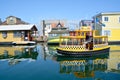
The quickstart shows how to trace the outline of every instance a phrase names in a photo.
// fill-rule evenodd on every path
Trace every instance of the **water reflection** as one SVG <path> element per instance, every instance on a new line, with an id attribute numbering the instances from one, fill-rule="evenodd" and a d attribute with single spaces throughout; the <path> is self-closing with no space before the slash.
<path id="1" fill-rule="evenodd" d="M 56 50 L 56 46 L 45 46 L 50 57 L 51 54 L 52 59 L 57 61 L 58 63 L 59 61 L 59 67 L 60 65 L 59 72 L 61 74 L 68 74 L 66 75 L 70 74 L 69 75 L 73 74 L 76 78 L 95 78 L 95 76 L 97 80 L 98 79 L 103 79 L 101 78 L 96 77 L 96 76 L 100 76 L 95 74 L 97 73 L 95 72 L 101 72 L 105 75 L 109 75 L 109 73 L 120 73 L 120 53 L 119 55 L 120 51 L 119 53 L 120 46 L 111 46 L 111 50 L 109 54 L 101 56 L 91 57 L 72 57 L 64 56 L 56 55 L 55 48 Z M 48 58 L 48 55 L 46 55 L 46 58 Z M 105 76 L 102 77 L 105 78 Z M 53 54 L 54 52 L 54 56 Z M 108 77 L 107 79 L 109 79 Z"/>
<path id="2" fill-rule="evenodd" d="M 89 57 L 85 58 L 87 57 L 82 58 L 84 57 L 79 57 L 75 58 L 73 57 L 57 56 L 57 61 L 59 61 L 60 65 L 60 73 L 63 74 L 71 74 L 72 73 L 73 74 L 78 78 L 93 77 L 95 76 L 95 73 L 93 72 L 98 71 L 103 71 L 107 70 L 107 65 L 108 67 L 107 63 L 108 55 L 104 55 L 106 56 L 96 57 L 91 57 L 87 58 Z"/>
<path id="3" fill-rule="evenodd" d="M 108 70 L 114 72 L 119 72 L 120 74 L 120 46 L 118 45 L 119 46 L 113 45 L 112 44 L 110 54 L 108 62 L 109 67 L 108 65 Z"/>
<path id="4" fill-rule="evenodd" d="M 0 59 L 3 60 L 9 60 L 8 63 L 9 61 L 9 65 L 17 64 L 18 63 L 25 59 L 27 59 L 36 60 L 38 55 L 37 51 L 35 47 L 36 46 L 0 46 Z"/>
<path id="5" fill-rule="evenodd" d="M 56 55 L 57 54 L 56 50 L 57 46 L 49 46 L 46 44 L 38 44 L 34 46 L 1 46 L 0 49 L 0 79 L 3 80 L 28 80 L 51 80 L 92 80 L 120 80 L 120 50 L 120 46 L 111 46 L 111 50 L 109 54 L 109 55 L 100 56 L 94 57 L 72 57 Z M 7 74 L 7 78 L 6 76 Z"/>
<path id="6" fill-rule="evenodd" d="M 59 46 L 49 46 L 46 44 L 42 44 L 42 51 L 43 49 L 42 53 L 43 51 L 42 55 L 43 53 L 42 58 L 43 56 L 44 60 L 49 59 L 53 59 L 54 61 L 54 58 L 57 58 L 53 56 L 56 55 L 57 51 L 56 53 L 56 48 Z"/>

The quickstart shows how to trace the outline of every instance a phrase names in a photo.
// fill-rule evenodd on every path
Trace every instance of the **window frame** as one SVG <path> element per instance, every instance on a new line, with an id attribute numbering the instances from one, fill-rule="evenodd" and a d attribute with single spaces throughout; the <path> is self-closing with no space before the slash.
<path id="1" fill-rule="evenodd" d="M 10 17 L 9 20 L 9 24 L 15 24 L 15 22 L 13 17 Z"/>
<path id="2" fill-rule="evenodd" d="M 104 17 L 104 22 L 108 22 L 109 21 L 109 17 L 107 16 Z"/>
<path id="3" fill-rule="evenodd" d="M 13 37 L 16 38 L 20 38 L 22 36 L 21 31 L 14 31 L 13 33 Z"/>
<path id="4" fill-rule="evenodd" d="M 2 33 L 2 37 L 5 38 L 7 38 L 7 31 L 3 31 Z"/>
<path id="5" fill-rule="evenodd" d="M 111 31 L 109 30 L 104 30 L 104 35 L 107 36 L 111 36 Z"/>
<path id="6" fill-rule="evenodd" d="M 119 15 L 118 21 L 120 24 L 120 17 Z"/>

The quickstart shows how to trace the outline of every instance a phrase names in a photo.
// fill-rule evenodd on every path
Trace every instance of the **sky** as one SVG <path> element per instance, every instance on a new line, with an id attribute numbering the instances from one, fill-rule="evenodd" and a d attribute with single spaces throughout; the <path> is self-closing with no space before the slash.
<path id="1" fill-rule="evenodd" d="M 43 20 L 51 20 L 55 19 L 60 20 L 72 20 L 76 21 L 85 20 L 87 19 L 88 20 L 92 19 L 93 16 L 99 13 L 104 12 L 120 12 L 120 0 L 0 0 L 0 17 L 2 21 L 5 21 L 7 16 L 15 16 L 22 19 L 24 21 L 33 24 L 40 24 L 40 21 Z"/>

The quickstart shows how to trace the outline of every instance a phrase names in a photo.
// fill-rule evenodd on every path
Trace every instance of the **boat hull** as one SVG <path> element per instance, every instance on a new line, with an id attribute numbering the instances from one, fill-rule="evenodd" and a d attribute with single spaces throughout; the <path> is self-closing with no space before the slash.
<path id="1" fill-rule="evenodd" d="M 98 50 L 94 50 L 84 51 L 71 51 L 73 50 L 70 51 L 62 50 L 58 48 L 57 49 L 57 53 L 60 54 L 67 56 L 97 56 L 102 55 L 109 54 L 110 47 L 102 49 Z"/>

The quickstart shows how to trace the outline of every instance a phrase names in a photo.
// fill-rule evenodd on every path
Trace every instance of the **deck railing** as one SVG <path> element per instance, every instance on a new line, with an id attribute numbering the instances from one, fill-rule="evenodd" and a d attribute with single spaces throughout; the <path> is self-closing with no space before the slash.
<path id="1" fill-rule="evenodd" d="M 79 49 L 84 50 L 88 49 L 91 50 L 103 47 L 108 46 L 108 37 L 106 36 L 95 36 L 90 39 L 91 40 L 86 41 L 85 36 L 64 36 L 60 37 L 60 47 L 64 48 L 65 49 L 69 49 L 67 50 L 71 49 L 71 47 L 75 49 L 75 50 Z"/>

